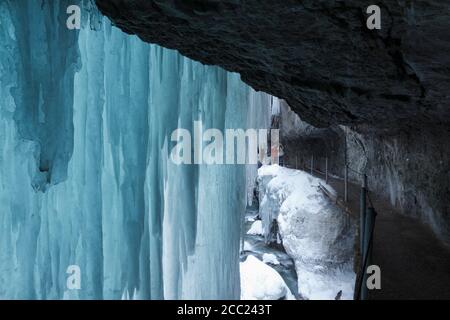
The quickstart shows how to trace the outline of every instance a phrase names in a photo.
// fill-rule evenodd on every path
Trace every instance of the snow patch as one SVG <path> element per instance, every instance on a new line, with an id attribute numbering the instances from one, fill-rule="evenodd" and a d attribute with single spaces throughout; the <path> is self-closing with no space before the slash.
<path id="1" fill-rule="evenodd" d="M 251 216 L 250 217 L 246 217 L 246 221 L 249 222 L 254 222 L 256 220 L 255 217 Z"/>
<path id="2" fill-rule="evenodd" d="M 266 253 L 264 253 L 262 257 L 264 263 L 269 264 L 275 265 L 279 265 L 280 263 L 277 258 L 274 254 Z"/>
<path id="3" fill-rule="evenodd" d="M 243 251 L 253 251 L 254 248 L 249 242 L 245 241 L 244 240 Z"/>
<path id="4" fill-rule="evenodd" d="M 247 234 L 252 235 L 263 235 L 264 233 L 263 229 L 262 222 L 261 220 L 254 221 L 251 227 L 247 233 Z"/>
<path id="5" fill-rule="evenodd" d="M 250 254 L 245 261 L 240 263 L 241 291 L 241 300 L 277 300 L 281 299 L 294 300 L 295 298 L 286 284 L 278 272 L 255 257 Z"/>

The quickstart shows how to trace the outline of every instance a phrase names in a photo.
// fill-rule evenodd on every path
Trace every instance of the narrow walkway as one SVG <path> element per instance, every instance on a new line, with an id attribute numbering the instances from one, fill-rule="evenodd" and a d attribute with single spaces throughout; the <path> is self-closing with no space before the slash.
<path id="1" fill-rule="evenodd" d="M 372 202 L 378 214 L 376 221 L 374 235 L 373 262 L 381 268 L 381 282 L 382 290 L 369 291 L 369 299 L 450 299 L 450 248 L 444 245 L 434 234 L 430 228 L 418 220 L 398 213 L 388 200 L 371 193 Z M 350 183 L 348 187 L 349 199 L 348 206 L 353 216 L 359 217 L 359 210 L 360 186 Z M 338 193 L 341 197 L 344 193 L 344 184 L 342 180 L 330 178 L 329 183 Z M 314 173 L 318 176 L 323 177 L 320 173 Z"/>

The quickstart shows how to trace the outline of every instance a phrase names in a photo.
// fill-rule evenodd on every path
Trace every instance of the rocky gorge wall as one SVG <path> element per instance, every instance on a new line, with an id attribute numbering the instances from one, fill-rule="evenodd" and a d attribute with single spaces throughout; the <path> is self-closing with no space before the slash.
<path id="1" fill-rule="evenodd" d="M 449 199 L 450 191 L 450 127 L 425 127 L 399 131 L 396 135 L 374 133 L 364 134 L 358 134 L 354 132 L 350 132 L 347 137 L 349 148 L 349 163 L 358 163 L 358 169 L 368 175 L 369 185 L 374 191 L 385 196 L 404 214 L 419 218 L 432 227 L 436 234 L 448 244 L 450 244 L 450 203 Z"/>
<path id="2" fill-rule="evenodd" d="M 372 191 L 382 195 L 404 214 L 418 218 L 430 225 L 437 235 L 448 244 L 450 240 L 450 203 L 449 199 L 450 189 L 450 127 L 441 126 L 417 128 L 386 133 L 369 131 L 365 132 L 357 132 L 348 127 L 334 126 L 327 128 L 316 128 L 304 122 L 283 102 L 280 127 L 282 140 L 286 155 L 286 162 L 289 166 L 310 169 L 310 157 L 314 154 L 314 168 L 325 171 L 325 157 L 328 157 L 329 172 L 340 177 L 344 177 L 344 157 L 346 146 L 349 168 L 349 179 L 356 184 L 361 184 L 361 176 L 354 171 L 365 173 L 368 177 L 368 187 Z"/>

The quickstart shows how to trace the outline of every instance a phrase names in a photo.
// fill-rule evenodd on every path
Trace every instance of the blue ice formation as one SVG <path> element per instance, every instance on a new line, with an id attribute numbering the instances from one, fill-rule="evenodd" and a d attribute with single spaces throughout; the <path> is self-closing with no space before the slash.
<path id="1" fill-rule="evenodd" d="M 255 92 L 241 82 L 238 75 L 194 62 L 172 51 L 144 43 L 137 38 L 123 33 L 98 14 L 91 1 L 83 0 L 83 25 L 80 31 L 66 28 L 67 7 L 77 1 L 0 0 L 0 299 L 116 299 L 125 298 L 148 299 L 238 299 L 240 294 L 239 275 L 239 245 L 240 225 L 246 201 L 246 173 L 256 169 L 240 165 L 176 165 L 169 160 L 171 132 L 177 128 L 191 129 L 195 120 L 201 120 L 206 128 L 243 128 L 267 125 L 267 109 L 270 99 L 267 95 Z M 80 266 L 80 289 L 67 287 L 67 268 L 72 265 Z"/>

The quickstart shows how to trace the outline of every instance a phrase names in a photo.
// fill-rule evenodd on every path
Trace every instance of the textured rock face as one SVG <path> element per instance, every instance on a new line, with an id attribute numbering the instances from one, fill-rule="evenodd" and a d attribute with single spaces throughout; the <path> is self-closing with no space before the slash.
<path id="1" fill-rule="evenodd" d="M 450 127 L 439 127 L 411 128 L 407 130 L 398 130 L 394 135 L 383 132 L 372 132 L 358 133 L 347 127 L 335 126 L 321 129 L 315 128 L 301 121 L 296 114 L 291 111 L 288 106 L 283 105 L 281 116 L 281 136 L 286 153 L 286 161 L 291 167 L 296 165 L 301 168 L 305 165 L 309 168 L 311 155 L 315 156 L 315 168 L 325 171 L 325 157 L 329 158 L 329 170 L 333 175 L 343 176 L 345 147 L 347 145 L 348 162 L 350 167 L 349 176 L 351 180 L 357 184 L 361 183 L 361 177 L 355 171 L 366 173 L 368 177 L 369 189 L 384 196 L 404 214 L 416 217 L 429 224 L 439 237 L 450 244 L 450 201 L 448 200 L 450 192 Z"/>
<path id="2" fill-rule="evenodd" d="M 355 164 L 357 170 L 367 173 L 372 190 L 384 195 L 405 214 L 417 217 L 431 226 L 439 237 L 450 244 L 450 145 L 449 141 L 450 133 L 450 128 L 432 128 L 403 131 L 393 136 L 373 133 L 362 135 L 348 130 L 347 141 L 349 153 L 349 162 Z M 353 180 L 358 178 L 353 175 Z"/>
<path id="3" fill-rule="evenodd" d="M 335 124 L 366 124 L 386 128 L 393 126 L 449 122 L 450 116 L 449 74 L 450 62 L 450 1 L 397 1 L 387 0 L 377 1 L 381 8 L 382 29 L 378 31 L 367 30 L 366 23 L 368 2 L 359 0 L 336 1 L 322 0 L 308 0 L 302 1 L 280 0 L 204 0 L 165 1 L 157 0 L 95 0 L 102 12 L 110 17 L 115 24 L 127 32 L 140 36 L 143 40 L 178 50 L 184 55 L 207 64 L 219 65 L 230 71 L 239 72 L 244 80 L 256 89 L 265 91 L 286 100 L 304 121 L 319 127 Z"/>
<path id="4" fill-rule="evenodd" d="M 282 143 L 285 153 L 285 160 L 291 167 L 295 167 L 301 169 L 310 169 L 311 155 L 314 155 L 314 167 L 325 171 L 325 158 L 329 157 L 329 171 L 337 175 L 341 175 L 344 161 L 345 143 L 345 132 L 338 126 L 331 126 L 327 128 L 317 128 L 301 120 L 296 113 L 294 113 L 286 103 L 282 101 L 281 106 L 281 112 L 280 131 Z"/>

